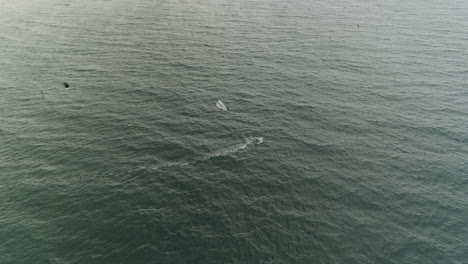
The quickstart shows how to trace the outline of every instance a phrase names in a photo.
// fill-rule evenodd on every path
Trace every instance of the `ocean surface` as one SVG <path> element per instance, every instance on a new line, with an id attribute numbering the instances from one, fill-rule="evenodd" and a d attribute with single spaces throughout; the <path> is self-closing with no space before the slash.
<path id="1" fill-rule="evenodd" d="M 69 264 L 212 263 L 306 263 L 412 263 L 468 263 L 468 1 L 436 0 L 399 1 L 395 0 L 248 0 L 14 0 L 0 0 L 0 263 Z M 225 113 L 214 106 L 219 98 L 233 110 Z"/>

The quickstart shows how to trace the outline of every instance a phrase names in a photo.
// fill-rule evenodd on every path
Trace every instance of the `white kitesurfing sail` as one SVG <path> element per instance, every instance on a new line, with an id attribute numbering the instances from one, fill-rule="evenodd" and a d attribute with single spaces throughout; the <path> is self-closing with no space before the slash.
<path id="1" fill-rule="evenodd" d="M 216 106 L 220 109 L 224 111 L 229 111 L 229 108 L 220 100 L 218 100 L 216 104 Z"/>

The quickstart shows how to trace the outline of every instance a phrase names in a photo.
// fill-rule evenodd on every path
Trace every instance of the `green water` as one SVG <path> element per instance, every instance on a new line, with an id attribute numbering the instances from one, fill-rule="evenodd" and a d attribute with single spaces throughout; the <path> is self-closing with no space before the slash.
<path id="1" fill-rule="evenodd" d="M 468 4 L 463 1 L 382 1 L 216 0 L 64 1 L 60 0 L 14 1 L 0 0 L 0 263 L 327 263 L 467 263 L 468 259 L 468 69 Z M 214 104 L 220 97 L 233 111 L 221 112 Z M 69 82 L 70 88 L 65 90 L 61 82 Z M 255 138 L 263 138 L 262 144 L 255 144 Z"/>

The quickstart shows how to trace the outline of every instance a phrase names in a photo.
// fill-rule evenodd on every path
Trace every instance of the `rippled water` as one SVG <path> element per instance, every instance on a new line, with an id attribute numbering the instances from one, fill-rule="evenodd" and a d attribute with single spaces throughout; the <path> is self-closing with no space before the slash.
<path id="1" fill-rule="evenodd" d="M 156 1 L 145 0 L 91 1 L 59 0 L 13 1 L 0 0 L 0 263 L 465 263 L 468 259 L 468 181 L 468 48 L 468 4 L 464 1 L 330 1 L 266 0 L 246 1 L 204 0 Z M 214 104 L 220 97 L 233 111 L 221 112 Z M 61 86 L 66 80 L 71 89 Z"/>

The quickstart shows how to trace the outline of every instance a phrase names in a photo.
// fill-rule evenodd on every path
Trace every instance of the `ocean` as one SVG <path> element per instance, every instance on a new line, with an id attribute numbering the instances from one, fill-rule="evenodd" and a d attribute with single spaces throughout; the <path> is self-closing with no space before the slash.
<path id="1" fill-rule="evenodd" d="M 468 1 L 327 0 L 307 1 L 293 0 L 33 0 L 0 1 L 0 263 L 118 264 L 161 263 L 347 263 L 456 263 L 468 262 Z M 225 113 L 214 106 L 219 98 L 232 110 Z"/>

